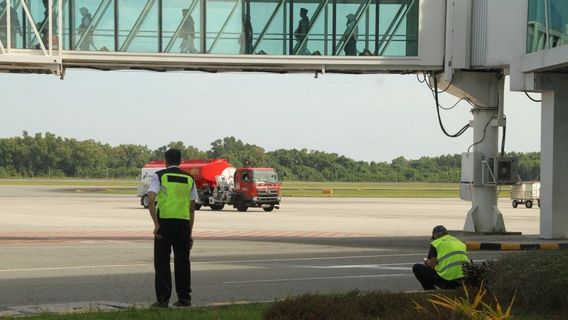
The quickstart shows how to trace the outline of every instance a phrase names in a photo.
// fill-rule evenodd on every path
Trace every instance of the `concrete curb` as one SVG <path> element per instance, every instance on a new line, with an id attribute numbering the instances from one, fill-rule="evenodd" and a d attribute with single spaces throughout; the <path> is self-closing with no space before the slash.
<path id="1" fill-rule="evenodd" d="M 564 249 L 568 249 L 568 243 L 558 243 L 554 242 L 538 243 L 493 243 L 487 242 L 465 241 L 468 250 L 485 250 L 508 251 L 533 250 L 543 250 Z"/>
<path id="2" fill-rule="evenodd" d="M 5 308 L 5 310 L 0 310 L 0 318 L 5 317 L 18 317 L 36 315 L 41 313 L 56 314 L 82 313 L 89 312 L 101 312 L 125 310 L 125 309 L 138 307 L 141 308 L 147 308 L 148 304 L 131 304 L 118 302 L 104 301 L 94 301 L 92 302 L 81 302 L 62 304 L 46 304 L 23 306 L 18 306 Z"/>
<path id="3" fill-rule="evenodd" d="M 130 309 L 137 310 L 146 310 L 150 308 L 150 303 L 130 303 L 103 301 L 96 301 L 92 302 L 81 302 L 62 304 L 48 304 L 10 307 L 4 308 L 0 307 L 0 319 L 4 317 L 20 317 L 31 316 L 43 313 L 52 315 L 73 314 L 99 312 L 107 312 L 122 311 Z M 208 307 L 218 307 L 256 303 L 270 303 L 274 300 L 267 300 L 265 301 L 230 301 L 213 303 L 205 305 L 194 305 L 192 309 Z M 174 310 L 178 308 L 171 305 L 167 310 Z"/>

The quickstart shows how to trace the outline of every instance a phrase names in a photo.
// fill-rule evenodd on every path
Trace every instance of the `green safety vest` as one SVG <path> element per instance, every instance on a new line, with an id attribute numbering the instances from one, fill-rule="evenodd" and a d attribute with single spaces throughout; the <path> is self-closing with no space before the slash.
<path id="1" fill-rule="evenodd" d="M 175 219 L 190 220 L 189 207 L 190 209 L 190 196 L 194 182 L 191 176 L 177 168 L 174 167 L 163 170 L 157 173 L 160 180 L 160 190 L 157 195 L 157 201 L 158 215 L 160 219 Z"/>
<path id="2" fill-rule="evenodd" d="M 463 264 L 469 260 L 466 251 L 466 245 L 456 238 L 449 235 L 446 235 L 431 242 L 437 251 L 437 264 L 435 269 L 439 276 L 448 281 L 459 279 L 464 277 L 465 275 L 462 269 Z"/>

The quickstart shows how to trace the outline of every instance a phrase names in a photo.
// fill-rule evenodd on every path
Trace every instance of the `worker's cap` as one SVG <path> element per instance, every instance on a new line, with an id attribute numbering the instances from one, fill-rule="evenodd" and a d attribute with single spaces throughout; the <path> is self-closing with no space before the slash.
<path id="1" fill-rule="evenodd" d="M 349 14 L 345 17 L 348 18 L 346 19 L 350 21 L 355 20 L 355 15 L 353 14 Z"/>
<path id="2" fill-rule="evenodd" d="M 309 11 L 305 8 L 301 8 L 300 11 L 301 14 L 307 14 L 308 12 Z"/>
<path id="3" fill-rule="evenodd" d="M 82 7 L 78 10 L 81 12 L 88 12 L 88 9 L 86 7 Z"/>
<path id="4" fill-rule="evenodd" d="M 439 234 L 446 233 L 447 231 L 447 230 L 443 225 L 439 225 L 434 227 L 432 232 L 432 236 L 434 239 L 434 236 Z"/>

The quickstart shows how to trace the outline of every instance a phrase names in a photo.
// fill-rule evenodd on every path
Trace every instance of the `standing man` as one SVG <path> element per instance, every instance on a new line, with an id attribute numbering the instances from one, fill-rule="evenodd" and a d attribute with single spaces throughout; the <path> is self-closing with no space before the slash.
<path id="1" fill-rule="evenodd" d="M 356 56 L 358 52 L 357 51 L 357 47 L 358 27 L 356 24 L 356 18 L 354 14 L 349 14 L 346 16 L 347 20 L 346 29 L 342 39 L 345 43 L 344 50 L 346 56 Z"/>
<path id="2" fill-rule="evenodd" d="M 194 54 L 198 53 L 198 50 L 194 47 L 195 31 L 195 23 L 188 9 L 182 9 L 182 21 L 184 21 L 180 35 L 182 39 L 182 43 L 180 45 L 181 53 L 185 53 Z"/>
<path id="3" fill-rule="evenodd" d="M 308 39 L 306 39 L 307 35 L 309 31 L 309 25 L 310 27 L 309 19 L 307 15 L 308 11 L 306 8 L 300 8 L 300 15 L 301 19 L 298 23 L 297 29 L 294 32 L 294 36 L 297 41 L 297 46 L 300 46 L 297 50 L 297 55 L 310 55 L 308 48 L 307 50 L 307 45 Z"/>
<path id="4" fill-rule="evenodd" d="M 156 173 L 152 177 L 148 192 L 150 214 L 154 223 L 154 250 L 155 286 L 157 302 L 152 305 L 154 307 L 167 308 L 172 291 L 172 284 L 170 264 L 170 254 L 173 247 L 174 257 L 175 286 L 178 300 L 173 306 L 180 307 L 191 307 L 190 251 L 193 245 L 192 231 L 195 219 L 194 212 L 195 200 L 198 196 L 194 182 L 191 176 L 179 168 L 181 161 L 181 151 L 176 149 L 168 149 L 165 154 L 167 168 Z"/>
<path id="5" fill-rule="evenodd" d="M 253 28 L 251 22 L 250 15 L 245 13 L 242 17 L 242 29 L 241 34 L 239 38 L 240 50 L 240 54 L 251 54 L 253 47 Z"/>
<path id="6" fill-rule="evenodd" d="M 433 290 L 437 287 L 443 289 L 454 289 L 460 284 L 460 280 L 465 277 L 462 267 L 469 259 L 466 252 L 466 245 L 456 238 L 449 235 L 446 228 L 442 225 L 438 225 L 433 229 L 432 236 L 432 240 L 428 257 L 423 264 L 415 264 L 412 269 L 415 276 L 422 286 L 424 290 Z"/>
<path id="7" fill-rule="evenodd" d="M 91 26 L 92 22 L 92 15 L 86 7 L 81 7 L 79 10 L 82 17 L 81 19 L 81 23 L 78 28 L 78 31 L 81 36 L 79 46 L 79 50 L 84 51 L 89 51 L 91 46 L 96 50 L 97 50 L 95 46 L 94 47 L 93 36 L 94 31 Z"/>

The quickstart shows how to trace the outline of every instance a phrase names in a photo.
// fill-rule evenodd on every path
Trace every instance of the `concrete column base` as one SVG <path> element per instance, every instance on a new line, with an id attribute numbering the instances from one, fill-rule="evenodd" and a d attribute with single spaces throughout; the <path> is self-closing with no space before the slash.
<path id="1" fill-rule="evenodd" d="M 468 232 L 486 232 L 505 233 L 506 231 L 503 216 L 501 212 L 497 206 L 493 206 L 493 215 L 492 213 L 493 221 L 493 227 L 489 230 L 479 230 L 475 227 L 482 225 L 478 216 L 479 215 L 478 206 L 474 206 L 468 211 L 465 222 L 463 231 Z"/>

